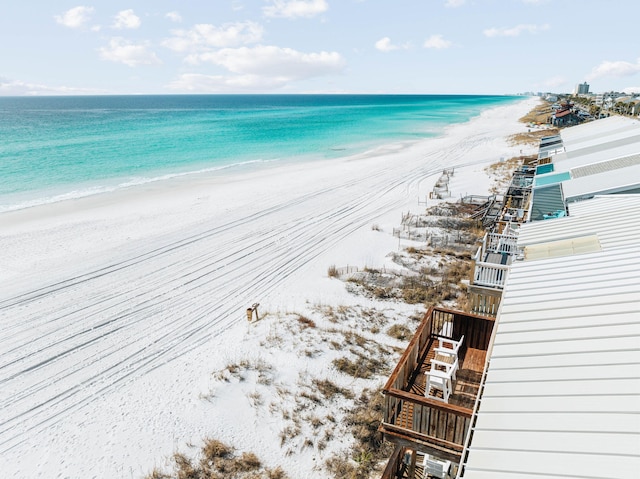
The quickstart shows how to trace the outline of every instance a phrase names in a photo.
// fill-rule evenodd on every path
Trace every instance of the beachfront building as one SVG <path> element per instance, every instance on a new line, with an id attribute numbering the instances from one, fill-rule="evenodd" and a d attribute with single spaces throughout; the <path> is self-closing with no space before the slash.
<path id="1" fill-rule="evenodd" d="M 541 140 L 524 220 L 486 235 L 479 256 L 500 263 L 504 255 L 510 258 L 497 283 L 485 287 L 500 292 L 494 316 L 430 309 L 385 387 L 386 404 L 381 432 L 397 447 L 383 475 L 383 479 L 442 477 L 462 479 L 556 477 L 630 478 L 640 469 L 640 297 L 640 122 L 625 118 L 613 117 L 571 128 Z M 466 372 L 455 377 L 439 355 L 440 338 L 462 344 L 455 364 Z M 466 391 L 474 402 L 460 403 L 460 391 Z M 435 386 L 426 380 L 435 371 Z"/>
<path id="2" fill-rule="evenodd" d="M 518 235 L 518 247 L 524 250 L 524 258 L 511 266 L 490 350 L 486 373 L 457 478 L 462 479 L 525 479 L 536 477 L 628 478 L 637 476 L 640 466 L 640 299 L 638 291 L 640 279 L 640 195 L 609 195 L 570 204 L 568 217 L 523 224 Z"/>
<path id="3" fill-rule="evenodd" d="M 534 158 L 523 158 L 523 164 L 515 169 L 507 189 L 498 202 L 495 195 L 493 203 L 478 210 L 483 215 L 479 218 L 486 231 L 482 242 L 473 258 L 474 262 L 474 272 L 468 287 L 469 308 L 472 313 L 491 316 L 495 316 L 498 310 L 504 284 L 509 267 L 519 253 L 516 247 L 517 233 L 519 225 L 528 220 L 528 212 L 530 208 L 532 187 L 537 163 Z"/>
<path id="4" fill-rule="evenodd" d="M 583 121 L 583 118 L 575 112 L 571 106 L 567 105 L 558 109 L 552 114 L 551 123 L 556 126 L 560 127 L 564 127 L 568 126 L 575 125 Z"/>
<path id="5" fill-rule="evenodd" d="M 516 170 L 500 207 L 487 208 L 482 223 L 488 230 L 475 256 L 474 274 L 468 288 L 471 313 L 495 315 L 498 310 L 506 277 L 511 264 L 521 253 L 516 244 L 519 226 L 526 221 L 546 220 L 567 216 L 567 204 L 588 199 L 601 194 L 640 193 L 640 122 L 623 117 L 612 117 L 562 130 L 559 134 L 541 138 L 537 160 L 525 164 Z"/>
<path id="6" fill-rule="evenodd" d="M 625 117 L 614 116 L 563 130 L 557 137 L 549 137 L 545 145 L 541 144 L 533 187 L 532 204 L 528 220 L 535 221 L 558 217 L 566 215 L 566 205 L 604 194 L 636 193 L 640 192 L 640 122 Z"/>
<path id="7" fill-rule="evenodd" d="M 386 385 L 384 418 L 380 431 L 397 446 L 382 479 L 444 477 L 463 479 L 554 477 L 630 478 L 640 469 L 640 376 L 637 365 L 640 361 L 640 299 L 637 288 L 640 281 L 640 195 L 608 195 L 569 205 L 569 216 L 554 220 L 522 224 L 517 244 L 524 256 L 512 265 L 504 289 L 504 298 L 496 321 L 433 308 L 424 319 Z M 425 373 L 430 370 L 441 332 L 467 346 L 449 400 L 430 398 L 426 391 Z M 453 317 L 453 327 L 445 326 Z"/>
<path id="8" fill-rule="evenodd" d="M 499 204 L 495 198 L 484 206 L 481 219 L 484 227 L 488 230 L 474 258 L 474 273 L 468 289 L 471 313 L 495 315 L 498 310 L 507 273 L 511 264 L 522 253 L 515 246 L 519 227 L 523 222 L 545 220 L 567 216 L 567 204 L 603 194 L 640 193 L 640 121 L 616 116 L 562 130 L 559 134 L 541 138 L 537 159 L 524 164 L 514 172 L 511 183 Z"/>
<path id="9" fill-rule="evenodd" d="M 580 84 L 579 85 L 578 83 L 574 89 L 574 95 L 581 95 L 588 94 L 589 92 L 589 84 L 585 82 Z"/>

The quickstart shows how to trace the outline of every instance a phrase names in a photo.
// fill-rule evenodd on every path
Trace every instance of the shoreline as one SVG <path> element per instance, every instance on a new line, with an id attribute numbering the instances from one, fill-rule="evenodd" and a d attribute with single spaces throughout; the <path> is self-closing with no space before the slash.
<path id="1" fill-rule="evenodd" d="M 310 142 L 308 148 L 296 148 L 289 151 L 281 145 L 280 149 L 272 149 L 267 143 L 258 149 L 255 145 L 248 150 L 236 148 L 235 154 L 219 156 L 215 145 L 209 149 L 209 153 L 190 160 L 190 149 L 185 150 L 185 158 L 177 154 L 178 161 L 166 163 L 160 153 L 154 163 L 144 159 L 142 168 L 109 170 L 102 168 L 102 164 L 118 164 L 117 158 L 126 158 L 126 152 L 108 161 L 103 161 L 99 153 L 91 172 L 80 174 L 81 179 L 71 183 L 47 185 L 36 175 L 14 185 L 9 181 L 5 192 L 0 195 L 0 212 L 11 211 L 47 204 L 108 193 L 150 183 L 162 182 L 166 179 L 223 173 L 230 169 L 232 173 L 245 171 L 246 167 L 258 166 L 262 163 L 276 163 L 315 162 L 362 155 L 369 156 L 379 148 L 389 144 L 410 143 L 427 140 L 441 135 L 446 126 L 426 120 L 414 120 L 401 131 L 384 130 L 382 136 L 369 134 L 344 138 L 347 142 L 341 144 L 339 131 L 328 141 L 318 143 Z M 23 187 L 33 187 L 41 184 L 37 190 L 22 191 Z M 66 180 L 75 178 L 75 172 L 71 170 Z M 481 111 L 474 111 L 465 115 L 479 115 Z M 517 98 L 509 97 L 510 104 L 517 102 Z M 299 142 L 294 134 L 292 141 L 296 146 Z M 449 121 L 455 121 L 456 116 L 453 111 Z M 393 124 L 393 114 L 386 124 Z M 15 178 L 22 178 L 18 169 Z M 69 162 L 73 163 L 73 150 Z M 95 175 L 106 177 L 100 178 L 91 178 Z M 45 172 L 50 166 L 44 165 Z M 137 159 L 130 160 L 135 164 Z M 36 171 L 42 168 L 32 168 Z"/>
<path id="2" fill-rule="evenodd" d="M 526 127 L 516 120 L 537 100 L 530 99 L 488 110 L 467 123 L 451 126 L 442 137 L 429 139 L 395 153 L 286 168 L 273 167 L 254 174 L 216 180 L 177 181 L 158 189 L 151 187 L 89 201 L 73 201 L 64 208 L 44 208 L 14 215 L 2 239 L 7 260 L 1 273 L 9 284 L 0 300 L 0 304 L 21 299 L 21 307 L 6 307 L 2 349 L 10 351 L 12 366 L 5 374 L 18 374 L 33 361 L 43 364 L 8 386 L 18 394 L 2 397 L 9 424 L 0 437 L 3 470 L 27 476 L 120 477 L 141 476 L 173 451 L 213 433 L 227 435 L 224 439 L 259 450 L 273 461 L 281 460 L 293 477 L 313 477 L 314 466 L 307 454 L 299 465 L 294 458 L 273 456 L 278 448 L 248 434 L 257 418 L 226 418 L 221 403 L 214 410 L 200 398 L 212 372 L 237 356 L 236 346 L 247 330 L 244 307 L 256 301 L 268 312 L 300 311 L 315 305 L 376 304 L 349 296 L 343 284 L 326 277 L 329 264 L 383 265 L 399 241 L 389 233 L 404 210 L 418 208 L 416 200 L 427 195 L 444 167 L 457 168 L 450 187 L 455 194 L 476 193 L 490 182 L 482 167 L 521 147 L 507 147 L 505 137 Z M 58 289 L 32 299 L 36 288 L 58 282 Z M 316 371 L 331 368 L 324 363 L 308 363 Z M 238 400 L 227 396 L 220 400 L 229 407 Z M 222 426 L 235 419 L 241 423 L 227 430 Z M 371 229 L 372 222 L 378 224 L 381 231 Z"/>
<path id="3" fill-rule="evenodd" d="M 10 225 L 22 222 L 24 216 L 26 220 L 55 214 L 59 206 L 61 212 L 89 209 L 131 198 L 147 193 L 159 193 L 164 189 L 171 190 L 182 183 L 191 183 L 198 186 L 205 184 L 216 185 L 225 180 L 233 182 L 242 181 L 246 175 L 250 181 L 255 175 L 275 169 L 289 169 L 293 171 L 303 168 L 323 170 L 332 166 L 355 161 L 365 161 L 419 147 L 447 136 L 451 130 L 470 125 L 481 118 L 485 112 L 532 101 L 531 99 L 524 99 L 511 104 L 489 108 L 466 122 L 447 125 L 437 136 L 413 140 L 400 140 L 380 145 L 351 155 L 325 159 L 304 160 L 300 162 L 294 158 L 267 160 L 256 160 L 191 171 L 169 173 L 156 177 L 140 179 L 140 184 L 133 181 L 110 186 L 100 185 L 106 190 L 75 197 L 69 196 L 72 192 L 57 195 L 60 199 L 44 202 L 39 202 L 32 205 L 0 211 L 0 219 Z M 250 172 L 240 171 L 248 167 Z"/>
<path id="4" fill-rule="evenodd" d="M 108 192 L 20 209 L 0 213 L 0 219 L 4 226 L 2 239 L 6 241 L 21 236 L 17 241 L 33 242 L 29 249 L 31 263 L 22 264 L 19 258 L 10 258 L 0 269 L 6 279 L 14 279 L 23 272 L 32 271 L 33 261 L 44 265 L 54 258 L 63 258 L 74 249 L 78 260 L 99 266 L 92 258 L 96 253 L 126 249 L 123 254 L 138 251 L 134 244 L 149 236 L 166 236 L 168 242 L 181 233 L 177 230 L 214 219 L 224 221 L 226 216 L 237 218 L 244 214 L 246 208 L 256 208 L 254 196 L 260 196 L 264 207 L 277 205 L 281 195 L 273 195 L 285 185 L 287 196 L 292 198 L 305 196 L 309 176 L 332 184 L 332 177 L 339 174 L 349 174 L 361 165 L 369 162 L 374 169 L 389 162 L 390 155 L 400 162 L 407 158 L 434 156 L 432 151 L 451 147 L 439 143 L 449 143 L 454 132 L 469 130 L 489 112 L 512 108 L 538 101 L 534 99 L 525 99 L 521 101 L 488 109 L 466 122 L 447 126 L 440 136 L 416 141 L 390 143 L 362 153 L 320 161 L 295 162 L 291 161 L 269 163 L 244 171 L 218 171 L 197 175 L 185 175 Z M 73 242 L 72 226 L 84 226 L 82 233 L 92 245 L 91 250 L 68 245 Z M 32 235 L 41 235 L 45 230 L 53 238 L 49 241 L 32 240 Z M 450 166 L 444 161 L 429 173 L 436 174 L 441 167 Z M 47 248 L 47 243 L 57 243 L 60 249 Z M 424 197 L 429 192 L 426 187 L 416 195 Z M 117 205 L 127 205 L 125 211 Z M 222 212 L 217 205 L 224 205 Z M 55 264 L 50 269 L 58 269 Z"/>

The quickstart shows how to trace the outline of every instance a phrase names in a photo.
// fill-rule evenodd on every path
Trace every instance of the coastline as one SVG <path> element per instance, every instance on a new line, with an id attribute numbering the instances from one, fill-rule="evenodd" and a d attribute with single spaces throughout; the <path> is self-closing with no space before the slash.
<path id="1" fill-rule="evenodd" d="M 11 101 L 0 96 L 0 110 L 7 112 L 7 123 L 0 128 L 9 141 L 1 151 L 7 160 L 4 171 L 7 180 L 0 189 L 0 212 L 106 193 L 177 177 L 224 174 L 227 169 L 237 173 L 265 163 L 279 163 L 320 161 L 364 153 L 393 142 L 408 143 L 440 135 L 446 125 L 461 122 L 480 114 L 483 109 L 517 101 L 516 97 L 426 96 L 347 95 L 239 96 L 212 95 L 199 97 L 144 96 L 129 97 L 83 97 L 75 102 L 62 98 L 33 99 L 17 98 L 12 108 L 2 104 Z M 94 121 L 100 121 L 100 135 L 86 135 L 95 126 Z M 52 130 L 50 120 L 59 115 L 58 125 Z M 35 128 L 34 135 L 23 136 L 28 128 Z M 91 119 L 87 122 L 82 112 L 90 113 Z M 44 135 L 36 134 L 41 127 Z"/>
<path id="2" fill-rule="evenodd" d="M 10 318 L 8 328 L 21 333 L 5 340 L 27 340 L 30 332 L 19 325 L 20 320 L 44 334 L 72 335 L 72 327 L 49 324 L 45 319 L 83 304 L 89 313 L 76 318 L 88 322 L 76 331 L 100 344 L 110 342 L 103 357 L 90 348 L 75 350 L 68 366 L 73 379 L 50 390 L 43 386 L 34 397 L 12 405 L 8 412 L 15 415 L 30 404 L 37 412 L 0 433 L 0 440 L 14 461 L 1 460 L 2 469 L 29 478 L 48 472 L 62 476 L 85 477 L 99 469 L 101 477 L 136 477 L 148 473 L 157 458 L 164 457 L 180 446 L 215 432 L 225 434 L 219 425 L 206 425 L 211 409 L 201 407 L 200 386 L 214 369 L 235 356 L 234 344 L 246 329 L 243 308 L 257 300 L 270 312 L 305 309 L 310 304 L 338 305 L 363 301 L 349 296 L 341 283 L 326 278 L 328 264 L 384 265 L 386 253 L 397 248 L 397 239 L 388 233 L 404 211 L 418 208 L 417 199 L 426 197 L 444 167 L 457 168 L 451 187 L 455 194 L 480 193 L 489 180 L 481 169 L 502 156 L 517 154 L 519 147 L 508 147 L 503 138 L 526 128 L 516 120 L 538 100 L 532 99 L 492 109 L 464 124 L 448 127 L 444 135 L 398 149 L 394 145 L 365 155 L 297 165 L 271 165 L 247 174 L 204 175 L 197 178 L 178 178 L 116 192 L 0 214 L 4 226 L 1 240 L 8 259 L 0 272 L 9 286 L 2 294 L 1 303 L 45 285 L 93 271 L 106 270 L 109 282 L 89 282 L 84 289 L 71 289 L 42 298 L 42 304 L 27 303 L 21 317 Z M 98 301 L 109 301 L 114 289 L 125 302 L 139 299 L 152 305 L 152 316 L 137 312 L 147 324 L 127 330 L 127 335 L 140 336 L 137 342 L 127 342 L 115 333 L 92 337 L 87 330 L 129 310 L 110 303 L 108 308 L 93 311 Z M 136 370 L 138 375 L 107 376 L 102 373 L 111 365 L 107 357 L 134 356 L 148 349 L 147 365 Z M 62 417 L 54 405 L 47 413 L 48 397 L 72 391 L 74 399 Z M 295 458 L 282 459 L 290 473 L 312 477 L 313 466 L 295 465 Z M 254 448 L 261 448 L 260 439 L 229 430 L 230 439 Z M 163 343 L 153 332 L 170 329 L 185 343 Z M 24 346 L 35 356 L 39 354 L 37 337 Z M 36 448 L 27 447 L 27 439 L 36 433 L 40 440 Z M 44 377 L 33 375 L 28 381 L 40 384 Z M 153 304 L 152 298 L 163 293 L 163 303 Z M 84 381 L 83 391 L 74 390 L 76 381 Z M 378 223 L 383 233 L 371 229 L 371 223 Z M 193 328 L 189 320 L 195 316 L 200 322 Z M 72 370 L 71 360 L 84 366 Z M 273 456 L 275 447 L 262 445 Z M 45 459 L 39 453 L 44 447 L 49 453 Z M 131 258 L 144 258 L 142 267 Z M 152 257 L 160 250 L 166 259 Z M 95 376 L 108 384 L 91 382 Z M 184 320 L 185 329 L 174 326 Z M 117 387 L 109 387 L 109 377 Z"/>

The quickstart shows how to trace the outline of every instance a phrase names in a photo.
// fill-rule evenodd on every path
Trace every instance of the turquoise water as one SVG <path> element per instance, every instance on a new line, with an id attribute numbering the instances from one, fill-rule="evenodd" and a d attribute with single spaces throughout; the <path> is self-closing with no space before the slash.
<path id="1" fill-rule="evenodd" d="M 183 96 L 19 97 L 0 97 L 0 212 L 122 188 L 173 176 L 278 161 L 316 161 L 359 153 L 381 144 L 422 139 L 440 134 L 446 126 L 468 120 L 488 108 L 515 101 L 516 97 L 491 96 L 419 95 L 191 95 Z"/>

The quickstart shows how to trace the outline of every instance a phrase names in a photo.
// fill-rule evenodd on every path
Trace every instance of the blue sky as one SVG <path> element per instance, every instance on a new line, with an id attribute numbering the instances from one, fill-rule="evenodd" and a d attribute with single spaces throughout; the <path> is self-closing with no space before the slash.
<path id="1" fill-rule="evenodd" d="M 571 92 L 577 82 L 589 81 L 592 91 L 640 89 L 640 3 L 636 0 L 315 0 L 88 0 L 72 1 L 18 0 L 7 2 L 0 17 L 0 95 L 219 93 L 426 93 L 499 94 L 532 91 Z"/>

